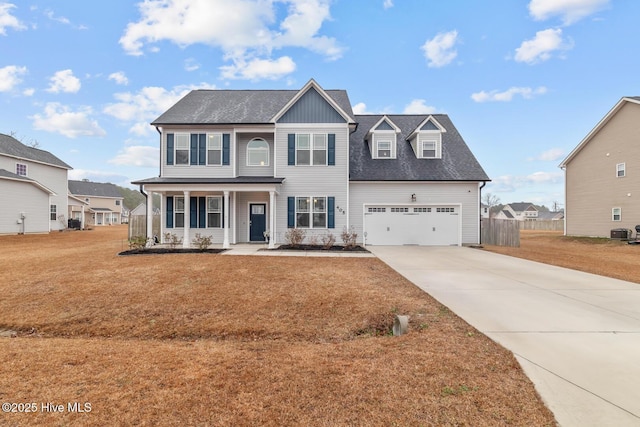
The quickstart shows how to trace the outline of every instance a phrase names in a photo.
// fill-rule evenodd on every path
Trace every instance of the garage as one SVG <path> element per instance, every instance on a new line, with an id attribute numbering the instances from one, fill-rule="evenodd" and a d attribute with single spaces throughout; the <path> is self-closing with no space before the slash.
<path id="1" fill-rule="evenodd" d="M 364 236 L 366 245 L 406 245 L 439 246 L 461 245 L 460 205 L 364 205 Z"/>

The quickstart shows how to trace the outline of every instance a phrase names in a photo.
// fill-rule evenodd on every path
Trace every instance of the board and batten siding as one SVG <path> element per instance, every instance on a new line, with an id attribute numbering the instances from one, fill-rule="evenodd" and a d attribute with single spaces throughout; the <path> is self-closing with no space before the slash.
<path id="1" fill-rule="evenodd" d="M 317 92 L 315 88 L 310 88 L 307 92 L 300 97 L 278 121 L 278 123 L 346 123 L 345 119 Z"/>
<path id="2" fill-rule="evenodd" d="M 453 182 L 440 183 L 428 182 L 350 182 L 350 199 L 349 208 L 351 219 L 351 223 L 358 235 L 358 242 L 362 244 L 363 238 L 364 204 L 377 204 L 381 206 L 391 204 L 401 204 L 409 206 L 435 205 L 439 204 L 444 205 L 461 204 L 462 216 L 462 244 L 479 244 L 479 220 L 480 216 L 479 205 L 479 184 L 474 182 L 457 183 Z M 416 202 L 411 202 L 411 194 L 416 194 Z"/>
<path id="3" fill-rule="evenodd" d="M 237 176 L 274 176 L 274 142 L 274 138 L 273 134 L 265 134 L 261 133 L 249 134 L 241 133 L 237 135 Z M 269 146 L 269 166 L 248 166 L 247 151 L 248 142 L 256 138 L 260 138 L 266 141 Z"/>
<path id="4" fill-rule="evenodd" d="M 315 235 L 321 236 L 330 231 L 338 240 L 342 229 L 348 225 L 348 143 L 349 129 L 347 124 L 323 124 L 310 126 L 300 125 L 276 125 L 276 176 L 286 177 L 277 198 L 276 209 L 276 243 L 284 243 L 284 236 L 287 231 L 288 197 L 307 196 L 318 196 L 335 197 L 335 228 L 308 230 L 307 236 Z M 315 134 L 322 133 L 335 135 L 335 165 L 329 166 L 300 166 L 288 165 L 288 134 L 304 133 Z"/>
<path id="5" fill-rule="evenodd" d="M 160 157 L 161 161 L 161 176 L 166 177 L 196 178 L 200 177 L 217 178 L 225 178 L 234 177 L 234 169 L 233 165 L 236 160 L 236 142 L 234 139 L 233 129 L 229 128 L 216 128 L 204 129 L 200 128 L 196 129 L 190 128 L 165 128 L 162 132 L 162 136 L 161 153 Z M 230 157 L 229 165 L 167 165 L 167 135 L 177 133 L 198 134 L 221 133 L 230 135 Z"/>
<path id="6" fill-rule="evenodd" d="M 23 232 L 23 225 L 17 222 L 20 217 L 20 213 L 24 212 L 25 217 L 24 224 L 24 233 L 46 233 L 50 231 L 50 222 L 49 218 L 50 198 L 49 194 L 41 189 L 32 184 L 20 181 L 0 179 L 0 193 L 3 197 L 3 207 L 0 211 L 0 234 L 17 234 Z"/>
<path id="7" fill-rule="evenodd" d="M 568 235 L 610 237 L 610 230 L 617 228 L 633 229 L 635 235 L 635 226 L 640 224 L 640 146 L 637 139 L 640 134 L 640 105 L 627 102 L 610 119 L 566 165 L 566 231 Z M 612 210 L 615 206 L 621 208 L 621 221 L 612 221 Z M 625 177 L 616 177 L 616 165 L 620 163 L 625 163 Z"/>

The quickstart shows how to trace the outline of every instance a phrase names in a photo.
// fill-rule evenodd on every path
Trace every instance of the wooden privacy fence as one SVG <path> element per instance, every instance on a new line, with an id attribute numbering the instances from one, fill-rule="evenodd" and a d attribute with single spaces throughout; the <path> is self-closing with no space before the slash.
<path id="1" fill-rule="evenodd" d="M 520 247 L 520 221 L 500 219 L 482 219 L 481 224 L 481 240 L 483 244 L 492 245 L 503 246 Z"/>
<path id="2" fill-rule="evenodd" d="M 146 236 L 146 215 L 136 215 L 134 216 L 130 216 L 129 221 L 128 232 L 129 240 L 134 236 Z M 152 225 L 153 235 L 160 237 L 160 215 L 153 215 L 152 220 Z"/>
<path id="3" fill-rule="evenodd" d="M 529 230 L 552 231 L 564 231 L 564 220 L 538 220 L 536 221 L 520 221 L 520 230 Z"/>

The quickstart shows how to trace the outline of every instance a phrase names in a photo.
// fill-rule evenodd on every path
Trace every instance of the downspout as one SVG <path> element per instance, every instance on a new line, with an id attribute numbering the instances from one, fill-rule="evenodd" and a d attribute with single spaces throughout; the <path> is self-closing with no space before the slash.
<path id="1" fill-rule="evenodd" d="M 479 189 L 479 241 L 479 245 L 483 244 L 482 243 L 482 190 L 486 185 L 486 181 L 483 181 L 483 182 Z"/>

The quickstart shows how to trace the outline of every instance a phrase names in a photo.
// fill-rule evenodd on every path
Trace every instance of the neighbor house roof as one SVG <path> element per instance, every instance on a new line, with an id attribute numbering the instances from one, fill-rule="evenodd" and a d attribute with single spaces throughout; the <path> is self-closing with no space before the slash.
<path id="1" fill-rule="evenodd" d="M 520 202 L 516 203 L 510 203 L 506 206 L 510 206 L 515 212 L 522 212 L 529 209 L 530 208 L 534 208 L 532 209 L 537 211 L 537 210 L 533 204 L 534 203 L 524 202 Z"/>
<path id="2" fill-rule="evenodd" d="M 276 115 L 291 101 L 299 94 L 300 90 L 193 90 L 180 100 L 172 107 L 151 123 L 153 125 L 204 124 L 270 124 Z M 345 90 L 326 90 L 325 93 L 347 114 L 353 119 L 353 113 L 348 96 Z"/>
<path id="3" fill-rule="evenodd" d="M 620 99 L 616 104 L 605 116 L 574 149 L 562 162 L 559 166 L 561 168 L 565 168 L 570 161 L 574 158 L 591 139 L 594 135 L 600 131 L 608 122 L 628 101 L 636 104 L 640 104 L 640 96 L 628 96 Z"/>
<path id="4" fill-rule="evenodd" d="M 99 183 L 88 181 L 79 181 L 69 180 L 68 183 L 69 192 L 74 195 L 90 196 L 95 197 L 123 198 L 117 186 L 110 183 Z"/>
<path id="5" fill-rule="evenodd" d="M 350 137 L 350 181 L 491 181 L 460 135 L 447 115 L 442 114 L 422 115 L 395 115 L 387 114 L 386 116 L 401 131 L 397 136 L 396 159 L 373 159 L 366 138 L 369 131 L 385 115 L 359 115 L 355 116 L 358 127 Z M 442 135 L 442 159 L 421 159 L 417 157 L 412 148 L 408 138 L 430 115 L 447 130 Z"/>
<path id="6" fill-rule="evenodd" d="M 26 146 L 13 137 L 5 134 L 0 134 L 0 153 L 14 158 L 23 159 L 67 169 L 71 169 L 73 168 L 49 152 L 44 150 L 39 149 Z"/>

